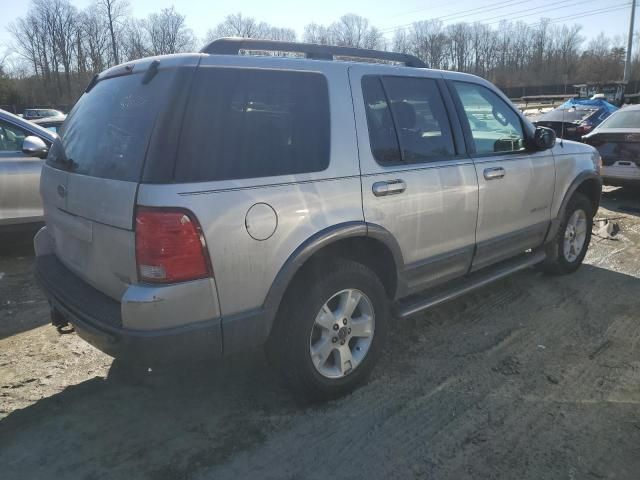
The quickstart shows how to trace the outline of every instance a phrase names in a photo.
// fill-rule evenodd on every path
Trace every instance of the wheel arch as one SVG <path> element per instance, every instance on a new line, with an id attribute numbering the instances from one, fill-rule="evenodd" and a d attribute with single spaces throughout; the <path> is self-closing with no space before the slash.
<path id="1" fill-rule="evenodd" d="M 559 208 L 557 216 L 553 219 L 545 240 L 548 241 L 554 238 L 560 225 L 568 204 L 576 192 L 584 194 L 591 201 L 594 217 L 599 206 L 602 188 L 602 179 L 595 171 L 586 171 L 580 173 L 573 181 L 565 193 Z"/>
<path id="2" fill-rule="evenodd" d="M 267 294 L 263 307 L 270 332 L 279 308 L 287 290 L 293 281 L 316 262 L 321 262 L 324 256 L 340 256 L 360 262 L 373 270 L 380 278 L 390 298 L 394 299 L 406 289 L 401 273 L 404 264 L 400 248 L 393 235 L 381 226 L 365 222 L 346 222 L 325 229 L 315 234 L 303 242 L 289 257 L 279 271 Z"/>

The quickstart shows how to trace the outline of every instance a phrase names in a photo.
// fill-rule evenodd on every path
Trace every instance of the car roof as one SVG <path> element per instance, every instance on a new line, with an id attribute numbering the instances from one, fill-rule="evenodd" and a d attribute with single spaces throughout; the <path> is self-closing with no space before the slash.
<path id="1" fill-rule="evenodd" d="M 55 140 L 56 136 L 54 133 L 34 123 L 24 119 L 4 110 L 0 109 L 0 119 L 4 120 L 8 122 L 16 125 L 38 136 L 43 137 L 52 143 Z"/>
<path id="2" fill-rule="evenodd" d="M 276 68 L 288 68 L 289 66 L 293 69 L 308 68 L 322 70 L 325 65 L 339 65 L 346 69 L 355 66 L 366 69 L 388 69 L 390 75 L 395 74 L 409 75 L 413 72 L 420 71 L 436 72 L 444 78 L 484 84 L 494 87 L 491 83 L 480 77 L 472 74 L 420 67 L 407 66 L 402 64 L 379 63 L 346 59 L 333 60 L 314 58 L 261 55 L 240 55 L 209 53 L 183 53 L 181 54 L 171 54 L 142 58 L 112 67 L 98 74 L 90 85 L 97 81 L 113 77 L 147 70 L 154 62 L 158 62 L 159 69 L 185 66 L 198 66 L 202 58 L 211 56 L 223 59 L 228 58 L 231 64 L 235 64 L 234 58 L 242 58 L 242 63 L 255 63 L 259 67 L 266 67 L 272 62 Z"/>

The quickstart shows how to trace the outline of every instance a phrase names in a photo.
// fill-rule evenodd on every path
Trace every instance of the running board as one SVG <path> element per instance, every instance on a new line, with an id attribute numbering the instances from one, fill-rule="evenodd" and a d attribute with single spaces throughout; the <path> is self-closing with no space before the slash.
<path id="1" fill-rule="evenodd" d="M 544 250 L 539 250 L 508 261 L 502 262 L 496 266 L 473 273 L 458 281 L 454 281 L 454 285 L 442 288 L 431 289 L 423 294 L 414 295 L 397 305 L 394 312 L 397 318 L 405 318 L 437 305 L 451 300 L 510 275 L 518 271 L 523 270 L 544 261 L 546 257 Z"/>

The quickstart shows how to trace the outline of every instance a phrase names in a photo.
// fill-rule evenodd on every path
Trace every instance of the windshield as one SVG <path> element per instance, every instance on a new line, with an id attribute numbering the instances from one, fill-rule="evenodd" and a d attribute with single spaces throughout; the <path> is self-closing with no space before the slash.
<path id="1" fill-rule="evenodd" d="M 80 174 L 104 178 L 128 181 L 139 181 L 146 148 L 152 130 L 158 107 L 173 75 L 170 71 L 162 71 L 150 84 L 142 84 L 142 74 L 134 74 L 101 80 L 87 93 L 82 96 L 67 118 L 65 124 L 59 131 L 59 138 L 49 153 L 48 164 L 57 168 L 67 169 Z"/>
<path id="2" fill-rule="evenodd" d="M 640 110 L 632 110 L 620 111 L 611 116 L 601 124 L 601 129 L 626 128 L 640 128 Z"/>

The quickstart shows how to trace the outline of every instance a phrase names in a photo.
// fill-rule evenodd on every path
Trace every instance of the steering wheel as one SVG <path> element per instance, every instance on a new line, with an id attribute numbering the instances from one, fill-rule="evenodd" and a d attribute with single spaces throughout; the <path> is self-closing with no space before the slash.
<path id="1" fill-rule="evenodd" d="M 505 115 L 502 112 L 498 111 L 496 107 L 493 107 L 492 112 L 492 114 L 494 117 L 501 125 L 506 126 L 510 123 L 509 122 Z"/>

